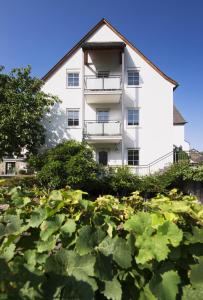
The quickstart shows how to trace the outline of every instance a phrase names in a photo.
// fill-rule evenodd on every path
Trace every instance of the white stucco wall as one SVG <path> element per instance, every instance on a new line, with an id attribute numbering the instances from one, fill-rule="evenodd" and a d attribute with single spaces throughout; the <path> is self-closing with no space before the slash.
<path id="1" fill-rule="evenodd" d="M 45 118 L 45 122 L 47 129 L 47 147 L 53 146 L 64 139 L 75 139 L 81 141 L 83 136 L 83 118 L 86 120 L 96 120 L 96 110 L 100 108 L 109 108 L 110 120 L 121 120 L 124 127 L 124 134 L 123 138 L 124 146 L 124 160 L 127 165 L 127 148 L 140 148 L 140 165 L 145 165 L 172 151 L 175 141 L 183 140 L 184 133 L 178 128 L 173 127 L 173 85 L 165 79 L 129 46 L 126 45 L 124 58 L 125 64 L 124 68 L 123 115 L 122 114 L 121 103 L 117 104 L 87 104 L 83 92 L 83 71 L 87 75 L 93 75 L 96 69 L 105 69 L 105 65 L 110 67 L 111 74 L 116 74 L 121 73 L 121 66 L 118 62 L 118 57 L 116 53 L 105 53 L 104 57 L 91 52 L 88 57 L 88 61 L 92 63 L 91 68 L 85 66 L 83 70 L 83 54 L 82 48 L 76 51 L 45 83 L 43 90 L 58 96 L 61 99 L 62 103 L 56 105 L 51 114 L 49 120 Z M 89 38 L 88 42 L 103 42 L 122 41 L 115 33 L 104 24 L 98 31 Z M 98 149 L 109 148 L 109 164 L 121 164 L 121 145 L 102 145 L 98 145 Z M 66 108 L 80 108 L 80 126 L 76 128 L 67 128 Z M 79 71 L 80 75 L 80 84 L 79 88 L 66 88 L 66 70 L 72 70 Z M 127 109 L 133 107 L 140 108 L 140 125 L 131 127 L 127 126 Z M 128 87 L 127 82 L 127 69 L 139 69 L 140 75 L 140 87 Z M 156 167 L 159 168 L 165 163 L 164 161 Z M 173 155 L 167 162 L 173 161 Z"/>
<path id="2" fill-rule="evenodd" d="M 183 150 L 188 151 L 190 150 L 190 146 L 188 142 L 186 141 L 185 140 L 185 125 L 174 125 L 173 128 L 173 141 L 174 145 L 178 147 L 182 146 Z"/>

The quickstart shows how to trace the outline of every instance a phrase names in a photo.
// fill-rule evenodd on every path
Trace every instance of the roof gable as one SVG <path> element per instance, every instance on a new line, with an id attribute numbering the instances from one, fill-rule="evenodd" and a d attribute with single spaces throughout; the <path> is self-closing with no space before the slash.
<path id="1" fill-rule="evenodd" d="M 129 47 L 130 47 L 141 57 L 156 71 L 165 79 L 175 86 L 174 87 L 175 89 L 178 85 L 178 83 L 164 73 L 155 65 L 139 50 L 130 42 L 105 19 L 104 18 L 99 22 L 81 39 L 70 51 L 66 53 L 62 59 L 52 68 L 49 71 L 49 72 L 41 79 L 45 81 L 49 79 L 53 73 L 59 69 L 61 65 L 81 47 L 83 43 L 88 41 L 88 39 L 91 43 L 91 38 L 101 26 L 105 25 L 117 35 L 119 39 L 126 43 Z"/>

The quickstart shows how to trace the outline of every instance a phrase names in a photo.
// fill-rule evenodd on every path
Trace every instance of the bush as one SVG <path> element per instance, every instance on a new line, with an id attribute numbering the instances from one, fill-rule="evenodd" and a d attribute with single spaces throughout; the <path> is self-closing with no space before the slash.
<path id="1" fill-rule="evenodd" d="M 93 158 L 93 151 L 86 143 L 82 143 L 71 140 L 62 143 L 58 145 L 54 148 L 47 150 L 43 153 L 36 156 L 32 156 L 29 160 L 29 165 L 37 171 L 37 178 L 42 186 L 50 188 L 61 188 L 67 185 L 71 185 L 71 187 L 83 189 L 91 192 L 97 181 L 97 174 L 99 174 L 99 167 Z"/>
<path id="2" fill-rule="evenodd" d="M 120 168 L 110 170 L 109 179 L 109 193 L 112 194 L 120 196 L 124 196 L 129 195 L 136 190 L 140 190 L 141 179 L 137 176 L 131 173 L 128 167 L 118 167 Z"/>
<path id="3" fill-rule="evenodd" d="M 18 187 L 8 191 L 0 190 L 0 208 L 1 212 L 0 227 L 0 265 L 1 269 L 0 278 L 0 299 L 57 299 L 61 300 L 70 299 L 90 300 L 97 299 L 127 300 L 136 299 L 184 299 L 202 299 L 203 291 L 202 285 L 203 281 L 202 273 L 203 263 L 203 208 L 193 197 L 180 195 L 174 189 L 166 196 L 160 195 L 145 202 L 137 191 L 129 197 L 121 200 L 112 196 L 103 196 L 92 202 L 82 198 L 83 192 L 76 190 L 56 190 L 49 193 L 41 191 L 40 195 L 35 191 L 31 190 L 25 191 Z"/>

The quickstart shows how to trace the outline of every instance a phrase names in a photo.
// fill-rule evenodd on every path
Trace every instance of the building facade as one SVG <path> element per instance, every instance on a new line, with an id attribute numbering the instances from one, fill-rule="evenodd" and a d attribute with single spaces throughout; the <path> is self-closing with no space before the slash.
<path id="1" fill-rule="evenodd" d="M 115 166 L 127 165 L 131 167 L 133 171 L 141 175 L 156 171 L 173 162 L 173 146 L 182 146 L 184 150 L 189 150 L 189 145 L 184 139 L 184 127 L 186 122 L 174 106 L 173 99 L 173 92 L 178 85 L 176 81 L 167 76 L 161 71 L 107 21 L 104 18 L 43 77 L 44 83 L 43 89 L 46 93 L 50 93 L 58 96 L 61 102 L 55 105 L 48 116 L 43 120 L 46 128 L 46 147 L 52 147 L 64 140 L 71 139 L 79 141 L 85 140 L 93 147 L 96 161 L 104 165 Z"/>

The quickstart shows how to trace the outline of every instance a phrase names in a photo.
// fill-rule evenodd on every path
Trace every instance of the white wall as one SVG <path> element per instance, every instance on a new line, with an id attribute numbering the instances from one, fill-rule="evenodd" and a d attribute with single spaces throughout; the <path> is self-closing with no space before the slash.
<path id="1" fill-rule="evenodd" d="M 173 127 L 173 85 L 166 80 L 130 47 L 126 45 L 125 52 L 124 98 L 124 113 L 122 116 L 121 104 L 107 104 L 101 105 L 92 104 L 88 105 L 83 96 L 83 53 L 81 48 L 65 62 L 45 83 L 43 90 L 58 96 L 63 102 L 57 105 L 53 111 L 50 119 L 51 123 L 45 122 L 47 126 L 47 145 L 52 146 L 64 139 L 75 139 L 81 141 L 83 129 L 82 122 L 83 108 L 85 120 L 96 120 L 96 108 L 108 108 L 110 111 L 110 119 L 115 120 L 122 119 L 124 126 L 124 135 L 125 163 L 127 163 L 127 148 L 140 148 L 140 164 L 145 165 L 173 150 L 173 145 L 175 140 L 179 140 L 181 134 Z M 91 68 L 85 66 L 84 71 L 86 75 L 94 74 L 95 70 L 100 68 L 104 65 L 110 64 L 112 74 L 121 73 L 121 68 L 116 51 L 110 55 L 109 51 L 103 54 L 103 59 L 100 54 L 91 52 L 87 60 L 92 63 Z M 88 42 L 100 42 L 121 41 L 121 39 L 104 24 L 94 35 L 89 38 Z M 67 128 L 66 113 L 66 108 L 80 108 L 80 126 L 76 129 Z M 66 69 L 70 70 L 72 69 L 80 71 L 80 87 L 71 89 L 66 88 Z M 140 124 L 131 128 L 127 126 L 127 109 L 133 107 L 138 107 L 140 110 Z M 127 69 L 136 69 L 140 70 L 140 87 L 128 87 L 127 82 Z M 112 150 L 109 150 L 109 164 L 121 164 L 121 147 L 115 151 L 113 145 L 105 145 Z"/>
<path id="2" fill-rule="evenodd" d="M 184 140 L 185 136 L 185 125 L 174 125 L 173 128 L 173 144 L 178 147 L 182 146 L 183 150 L 188 151 L 190 150 L 190 146 L 188 142 Z"/>

